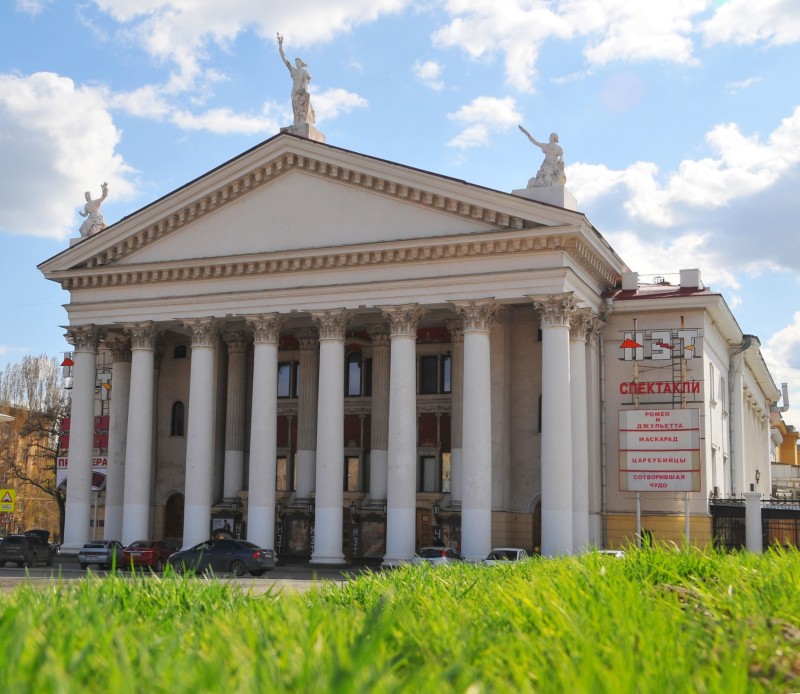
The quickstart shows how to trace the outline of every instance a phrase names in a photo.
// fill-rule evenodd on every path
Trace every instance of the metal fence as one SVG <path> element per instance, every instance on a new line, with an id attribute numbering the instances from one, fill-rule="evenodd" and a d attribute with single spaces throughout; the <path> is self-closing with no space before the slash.
<path id="1" fill-rule="evenodd" d="M 761 505 L 762 541 L 765 548 L 775 545 L 800 547 L 800 502 L 796 500 L 764 499 Z M 709 510 L 712 517 L 713 536 L 715 546 L 729 550 L 745 548 L 745 501 L 741 499 L 710 499 Z"/>

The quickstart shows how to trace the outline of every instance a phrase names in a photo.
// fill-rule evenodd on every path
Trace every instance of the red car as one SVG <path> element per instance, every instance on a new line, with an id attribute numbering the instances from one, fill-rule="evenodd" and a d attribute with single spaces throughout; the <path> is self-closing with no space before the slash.
<path id="1" fill-rule="evenodd" d="M 145 541 L 136 541 L 123 549 L 122 556 L 121 566 L 125 567 L 148 567 L 158 571 L 162 570 L 169 556 L 177 551 L 175 547 L 164 541 L 143 540 Z"/>

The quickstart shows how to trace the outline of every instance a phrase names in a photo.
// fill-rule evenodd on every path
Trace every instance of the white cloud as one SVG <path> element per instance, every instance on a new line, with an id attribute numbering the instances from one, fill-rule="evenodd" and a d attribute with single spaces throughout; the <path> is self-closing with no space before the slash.
<path id="1" fill-rule="evenodd" d="M 792 43 L 800 41 L 800 4 L 793 0 L 760 0 L 756 2 L 749 0 L 730 0 L 717 9 L 713 16 L 699 27 L 708 43 L 734 42 L 738 44 L 750 44 L 762 41 L 777 45 Z"/>
<path id="2" fill-rule="evenodd" d="M 121 33 L 140 44 L 146 52 L 158 60 L 174 65 L 176 69 L 169 82 L 170 90 L 177 92 L 195 88 L 196 84 L 212 76 L 203 67 L 212 46 L 226 50 L 241 32 L 253 30 L 266 41 L 274 43 L 277 31 L 284 35 L 287 52 L 329 40 L 361 23 L 374 21 L 383 15 L 400 11 L 408 5 L 410 0 L 331 0 L 321 3 L 317 0 L 295 0 L 285 3 L 265 3 L 261 0 L 147 0 L 95 0 L 97 6 L 121 25 Z"/>
<path id="3" fill-rule="evenodd" d="M 368 108 L 368 101 L 364 98 L 357 94 L 340 88 L 335 88 L 317 92 L 312 92 L 311 100 L 318 120 L 322 121 L 334 119 L 341 113 L 348 113 L 357 108 Z"/>
<path id="4" fill-rule="evenodd" d="M 762 143 L 756 135 L 745 137 L 734 123 L 715 126 L 706 136 L 709 146 L 718 155 L 697 160 L 683 160 L 664 186 L 655 179 L 659 169 L 653 164 L 638 162 L 621 171 L 614 171 L 602 166 L 578 164 L 567 167 L 567 175 L 570 187 L 581 202 L 588 202 L 624 185 L 630 195 L 624 207 L 631 217 L 665 228 L 679 224 L 688 216 L 687 208 L 715 209 L 736 200 L 762 192 L 777 182 L 781 176 L 800 163 L 800 106 Z"/>
<path id="5" fill-rule="evenodd" d="M 742 80 L 731 82 L 726 85 L 726 90 L 731 94 L 736 94 L 753 86 L 761 81 L 761 77 L 756 77 L 754 78 L 749 78 Z"/>
<path id="6" fill-rule="evenodd" d="M 436 91 L 441 91 L 444 86 L 444 82 L 440 79 L 442 74 L 442 67 L 439 63 L 430 60 L 425 62 L 415 61 L 413 68 L 413 72 L 416 79 L 423 84 Z"/>
<path id="7" fill-rule="evenodd" d="M 617 61 L 635 62 L 649 60 L 659 60 L 685 64 L 696 63 L 692 53 L 693 18 L 707 9 L 707 0 L 679 0 L 639 3 L 626 0 L 563 0 L 559 2 L 533 3 L 528 0 L 506 0 L 500 2 L 461 0 L 448 0 L 443 6 L 453 19 L 434 33 L 433 44 L 443 48 L 459 47 L 476 60 L 492 60 L 498 53 L 504 57 L 507 84 L 523 91 L 531 91 L 536 78 L 536 64 L 543 44 L 554 39 L 566 41 L 584 38 L 584 56 L 590 65 L 603 65 Z"/>
<path id="8" fill-rule="evenodd" d="M 17 10 L 32 15 L 36 15 L 41 13 L 52 0 L 16 0 L 15 5 Z"/>
<path id="9" fill-rule="evenodd" d="M 213 108 L 201 114 L 194 114 L 183 110 L 175 111 L 170 119 L 181 128 L 187 130 L 203 130 L 219 134 L 255 134 L 269 132 L 276 132 L 279 128 L 278 120 L 272 118 L 246 115 L 236 113 L 227 108 Z"/>
<path id="10" fill-rule="evenodd" d="M 76 212 L 83 204 L 83 194 L 90 186 L 94 197 L 98 196 L 100 183 L 107 180 L 111 195 L 123 199 L 134 191 L 128 178 L 132 171 L 116 151 L 120 136 L 109 111 L 104 89 L 74 85 L 73 80 L 43 71 L 27 77 L 6 74 L 0 76 L 0 169 L 6 173 L 0 191 L 0 230 L 8 233 L 60 238 L 76 233 L 80 220 Z"/>
<path id="11" fill-rule="evenodd" d="M 798 398 L 800 394 L 800 312 L 795 312 L 791 323 L 772 335 L 762 347 L 762 355 L 777 385 L 784 382 L 789 384 L 790 400 L 790 410 L 784 415 L 784 420 L 797 422 L 800 418 L 797 414 L 800 409 L 800 402 Z"/>
<path id="12" fill-rule="evenodd" d="M 739 289 L 740 285 L 736 277 L 721 260 L 719 249 L 710 239 L 709 235 L 687 232 L 680 235 L 665 235 L 661 238 L 650 236 L 645 238 L 640 234 L 629 230 L 620 232 L 604 233 L 604 236 L 632 270 L 644 275 L 662 275 L 677 268 L 702 268 L 702 278 L 705 285 L 709 286 Z"/>
<path id="13" fill-rule="evenodd" d="M 521 115 L 517 109 L 515 100 L 511 97 L 499 98 L 482 96 L 463 106 L 455 113 L 448 114 L 449 119 L 466 125 L 465 129 L 447 144 L 452 147 L 464 148 L 487 145 L 490 139 L 491 132 L 503 132 L 514 126 L 521 121 Z"/>

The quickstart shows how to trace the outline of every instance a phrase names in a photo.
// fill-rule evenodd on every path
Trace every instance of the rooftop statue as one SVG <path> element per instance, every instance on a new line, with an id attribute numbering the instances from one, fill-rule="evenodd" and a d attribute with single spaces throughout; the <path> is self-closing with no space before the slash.
<path id="1" fill-rule="evenodd" d="M 525 134 L 532 143 L 541 149 L 545 157 L 535 177 L 529 180 L 527 187 L 530 188 L 552 186 L 564 186 L 566 181 L 563 158 L 563 150 L 558 143 L 559 139 L 556 133 L 551 134 L 548 143 L 540 143 L 520 124 L 519 129 Z"/>
<path id="2" fill-rule="evenodd" d="M 85 192 L 86 203 L 83 210 L 78 213 L 83 217 L 87 217 L 80 227 L 80 237 L 87 237 L 97 233 L 106 227 L 103 216 L 100 212 L 101 203 L 107 198 L 108 192 L 108 184 L 104 182 L 101 186 L 102 194 L 100 198 L 92 200 L 90 191 Z"/>
<path id="3" fill-rule="evenodd" d="M 294 126 L 313 125 L 315 121 L 315 114 L 310 101 L 310 95 L 308 89 L 308 85 L 311 80 L 311 75 L 307 69 L 307 64 L 299 58 L 295 58 L 295 67 L 288 61 L 283 50 L 283 36 L 278 32 L 277 40 L 280 56 L 290 72 L 293 82 L 291 96 L 294 119 Z"/>

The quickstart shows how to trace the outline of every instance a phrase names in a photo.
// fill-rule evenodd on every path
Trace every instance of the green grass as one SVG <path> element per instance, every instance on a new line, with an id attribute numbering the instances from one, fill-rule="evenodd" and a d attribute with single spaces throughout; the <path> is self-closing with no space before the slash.
<path id="1" fill-rule="evenodd" d="M 726 694 L 800 691 L 800 553 L 792 551 L 726 555 L 664 549 L 631 551 L 623 559 L 596 555 L 495 566 L 414 567 L 361 577 L 341 587 L 331 583 L 306 593 L 245 594 L 234 584 L 180 577 L 114 577 L 55 583 L 46 589 L 27 585 L 0 597 L 0 692 L 408 692 L 722 692 Z"/>

